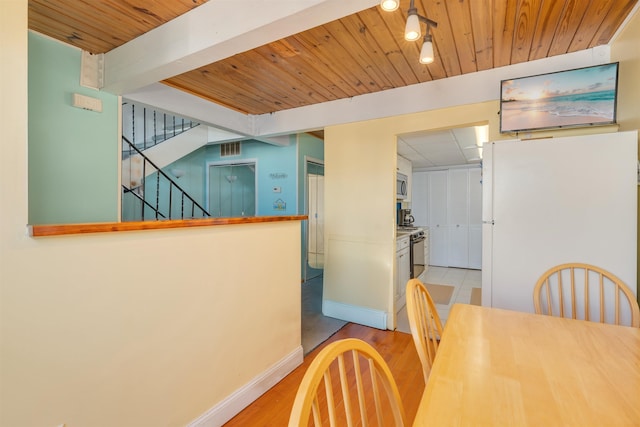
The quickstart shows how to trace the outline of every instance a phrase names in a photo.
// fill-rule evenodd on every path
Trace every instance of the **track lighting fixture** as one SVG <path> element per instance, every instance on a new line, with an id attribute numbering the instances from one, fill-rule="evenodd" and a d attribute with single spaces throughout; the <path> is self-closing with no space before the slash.
<path id="1" fill-rule="evenodd" d="M 434 53 L 432 37 L 429 32 L 430 27 L 436 28 L 438 23 L 418 14 L 417 9 L 415 6 L 415 1 L 411 0 L 406 24 L 405 29 L 404 36 L 407 41 L 414 41 L 419 40 L 422 35 L 421 30 L 421 22 L 426 24 L 426 33 L 424 37 L 419 59 L 420 63 L 427 64 L 434 62 Z M 381 0 L 381 8 L 386 11 L 393 11 L 399 8 L 399 0 Z"/>

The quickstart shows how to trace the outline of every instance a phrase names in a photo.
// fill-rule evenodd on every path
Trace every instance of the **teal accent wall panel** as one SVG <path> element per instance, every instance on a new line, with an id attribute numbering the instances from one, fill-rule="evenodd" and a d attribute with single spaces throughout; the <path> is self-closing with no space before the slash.
<path id="1" fill-rule="evenodd" d="M 258 211 L 260 215 L 294 215 L 298 214 L 297 205 L 297 183 L 296 147 L 295 143 L 284 147 L 272 147 L 273 155 L 265 156 L 261 161 L 258 168 L 260 185 L 258 189 L 262 197 L 259 198 Z M 280 192 L 274 192 L 274 187 L 278 187 Z"/>
<path id="2" fill-rule="evenodd" d="M 256 170 L 257 188 L 257 203 L 256 216 L 287 215 L 297 215 L 297 191 L 296 184 L 297 180 L 296 149 L 295 143 L 284 146 L 276 146 L 256 141 L 241 141 L 241 155 L 221 158 L 219 144 L 206 147 L 205 163 L 211 162 L 240 163 L 249 159 L 257 160 Z M 274 187 L 279 187 L 279 193 L 273 191 Z"/>
<path id="3" fill-rule="evenodd" d="M 237 156 L 220 157 L 220 146 L 216 144 L 204 147 L 174 162 L 163 169 L 169 176 L 176 168 L 185 174 L 177 180 L 178 184 L 207 209 L 209 209 L 207 194 L 207 164 L 238 164 L 252 161 L 256 161 L 257 201 L 255 216 L 286 215 L 302 214 L 304 210 L 304 157 L 308 156 L 317 159 L 324 159 L 323 141 L 310 136 L 303 136 L 298 140 L 296 135 L 291 135 L 289 146 L 277 146 L 250 140 L 241 142 L 241 154 Z M 217 212 L 211 212 L 213 216 L 217 216 Z M 276 187 L 280 192 L 273 191 Z"/>
<path id="4" fill-rule="evenodd" d="M 29 224 L 104 222 L 118 220 L 118 200 L 120 193 L 118 186 L 118 96 L 80 86 L 81 50 L 30 32 L 28 39 L 28 86 L 28 133 L 28 154 Z M 103 112 L 96 112 L 73 107 L 73 93 L 101 99 Z"/>

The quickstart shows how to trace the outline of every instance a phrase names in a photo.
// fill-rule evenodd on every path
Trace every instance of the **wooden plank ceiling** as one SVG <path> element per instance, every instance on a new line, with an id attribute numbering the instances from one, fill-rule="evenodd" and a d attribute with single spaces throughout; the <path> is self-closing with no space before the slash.
<path id="1" fill-rule="evenodd" d="M 436 56 L 434 63 L 422 66 L 418 61 L 421 42 L 405 42 L 403 35 L 409 0 L 402 0 L 400 9 L 389 14 L 375 7 L 165 80 L 166 84 L 246 114 L 262 114 L 385 90 L 572 52 L 607 44 L 639 0 L 416 0 L 417 12 L 439 23 L 432 31 Z M 29 28 L 93 53 L 104 53 L 208 1 L 206 0 L 29 0 Z"/>

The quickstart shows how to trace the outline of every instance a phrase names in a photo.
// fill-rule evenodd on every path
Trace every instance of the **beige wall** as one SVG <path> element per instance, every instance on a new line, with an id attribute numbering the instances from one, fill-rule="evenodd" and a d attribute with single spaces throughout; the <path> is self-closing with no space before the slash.
<path id="1" fill-rule="evenodd" d="M 621 33 L 611 48 L 612 61 L 620 61 L 619 79 L 618 119 L 621 131 L 640 129 L 640 12 L 636 11 L 634 16 Z M 638 301 L 640 301 L 640 251 L 638 251 L 638 280 L 637 289 Z M 640 216 L 638 217 L 638 239 L 640 242 Z M 640 202 L 640 187 L 638 187 L 638 199 Z"/>
<path id="2" fill-rule="evenodd" d="M 490 137 L 494 139 L 498 138 L 499 119 L 497 113 L 499 109 L 497 101 L 444 109 L 330 127 L 325 129 L 325 245 L 326 257 L 323 300 L 380 311 L 388 313 L 387 328 L 394 328 L 392 297 L 392 285 L 395 275 L 394 265 L 395 253 L 395 207 L 396 135 L 418 131 L 442 129 L 458 126 L 489 123 Z"/>
<path id="3" fill-rule="evenodd" d="M 27 0 L 2 0 L 0 7 L 0 115 L 3 131 L 0 147 L 0 288 L 1 365 L 0 426 L 140 426 L 185 425 L 300 347 L 300 225 L 298 221 L 178 230 L 112 233 L 80 236 L 27 238 Z"/>
<path id="4" fill-rule="evenodd" d="M 640 10 L 638 10 L 625 27 L 616 40 L 612 45 L 611 52 L 611 62 L 620 62 L 619 73 L 619 89 L 618 108 L 617 113 L 621 131 L 640 129 Z"/>

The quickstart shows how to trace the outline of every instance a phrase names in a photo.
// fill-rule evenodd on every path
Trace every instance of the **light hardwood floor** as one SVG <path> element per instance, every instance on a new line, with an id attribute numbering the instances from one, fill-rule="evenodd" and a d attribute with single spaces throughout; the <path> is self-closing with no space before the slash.
<path id="1" fill-rule="evenodd" d="M 344 326 L 348 322 L 322 315 L 322 308 L 323 277 L 319 276 L 302 284 L 302 325 L 301 338 L 304 354 L 307 354 Z"/>
<path id="2" fill-rule="evenodd" d="M 225 427 L 242 426 L 287 426 L 289 415 L 298 386 L 307 368 L 317 353 L 329 343 L 340 339 L 352 337 L 364 340 L 378 350 L 389 366 L 398 385 L 408 421 L 413 420 L 425 385 L 419 360 L 412 339 L 411 335 L 401 332 L 380 330 L 352 323 L 348 323 L 335 334 L 305 357 L 303 364 L 286 377 L 226 424 Z"/>
<path id="3" fill-rule="evenodd" d="M 321 310 L 322 276 L 303 284 L 303 297 L 302 344 L 306 355 L 303 364 L 230 421 L 224 426 L 287 426 L 289 414 L 299 384 L 308 366 L 320 349 L 329 343 L 339 339 L 354 337 L 365 340 L 377 349 L 388 363 L 400 390 L 408 420 L 413 420 L 424 388 L 420 363 L 411 337 L 405 310 L 399 314 L 398 332 L 384 331 L 350 323 L 340 329 L 341 321 L 323 316 Z M 441 318 L 445 323 L 450 307 L 455 303 L 469 303 L 472 287 L 481 287 L 481 271 L 471 270 L 437 267 L 432 267 L 420 277 L 424 282 L 451 285 L 456 288 L 449 304 L 436 306 Z"/>

